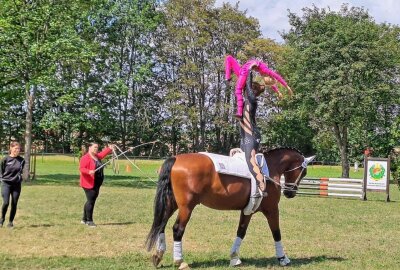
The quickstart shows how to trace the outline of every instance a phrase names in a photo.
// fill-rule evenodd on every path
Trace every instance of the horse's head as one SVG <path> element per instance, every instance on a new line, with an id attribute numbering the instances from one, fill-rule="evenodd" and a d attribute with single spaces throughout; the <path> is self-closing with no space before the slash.
<path id="1" fill-rule="evenodd" d="M 268 166 L 270 171 L 270 178 L 277 182 L 277 179 L 280 179 L 283 174 L 285 179 L 285 183 L 276 183 L 281 186 L 284 194 L 287 198 L 291 198 L 295 197 L 301 180 L 304 178 L 307 172 L 307 166 L 316 156 L 305 158 L 301 152 L 296 149 L 288 147 L 282 147 L 269 150 L 264 152 L 264 156 L 267 161 Z"/>
<path id="2" fill-rule="evenodd" d="M 307 172 L 307 166 L 316 156 L 312 156 L 307 158 L 301 155 L 301 159 L 294 157 L 292 162 L 287 162 L 288 164 L 287 168 L 283 172 L 285 180 L 284 184 L 282 185 L 283 193 L 287 198 L 291 198 L 295 197 L 301 180 L 306 176 Z"/>

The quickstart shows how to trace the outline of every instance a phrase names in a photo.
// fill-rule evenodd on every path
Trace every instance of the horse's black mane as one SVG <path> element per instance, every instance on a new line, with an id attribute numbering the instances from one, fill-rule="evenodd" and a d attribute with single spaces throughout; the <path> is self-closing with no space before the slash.
<path id="1" fill-rule="evenodd" d="M 293 150 L 297 152 L 301 155 L 304 156 L 302 152 L 297 149 L 293 147 L 279 147 L 277 148 L 265 150 L 263 148 L 263 154 L 266 156 L 272 153 L 273 152 L 280 150 Z"/>

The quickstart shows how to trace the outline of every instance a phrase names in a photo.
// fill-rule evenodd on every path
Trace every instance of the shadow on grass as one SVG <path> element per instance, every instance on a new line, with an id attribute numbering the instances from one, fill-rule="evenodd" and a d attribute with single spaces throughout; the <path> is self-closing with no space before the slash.
<path id="1" fill-rule="evenodd" d="M 346 259 L 342 257 L 335 257 L 323 255 L 321 256 L 315 256 L 303 258 L 292 258 L 291 261 L 291 265 L 294 266 L 299 266 L 306 265 L 314 263 L 328 262 L 333 261 L 338 262 L 345 261 Z"/>
<path id="2" fill-rule="evenodd" d="M 40 255 L 29 257 L 22 257 L 6 255 L 0 253 L 0 268 L 3 269 L 83 269 L 132 269 L 155 269 L 152 265 L 147 254 L 136 253 L 130 253 L 122 254 L 122 256 L 110 257 L 101 257 L 97 256 L 85 258 L 75 257 L 66 255 L 53 257 L 47 257 L 44 255 Z M 296 267 L 311 264 L 333 261 L 343 261 L 346 259 L 339 257 L 331 257 L 323 255 L 324 256 L 318 256 L 303 258 L 293 258 L 291 266 Z M 253 266 L 257 268 L 279 267 L 276 258 L 243 258 L 243 266 Z M 210 267 L 221 269 L 228 269 L 229 259 L 218 259 L 206 261 L 190 263 L 190 268 L 205 269 Z M 171 263 L 163 264 L 162 262 L 158 269 L 176 269 Z"/>
<path id="3" fill-rule="evenodd" d="M 290 266 L 295 267 L 312 264 L 326 262 L 334 261 L 339 262 L 347 259 L 340 257 L 332 257 L 323 255 L 321 256 L 315 256 L 303 258 L 290 258 L 291 262 Z M 242 266 L 254 266 L 258 268 L 263 268 L 268 267 L 279 266 L 277 259 L 275 257 L 271 258 L 241 258 L 242 262 Z M 190 264 L 191 269 L 192 268 L 219 267 L 223 267 L 225 269 L 228 264 L 229 266 L 229 259 L 218 259 L 216 260 L 208 261 L 204 261 L 194 262 Z"/>
<path id="4" fill-rule="evenodd" d="M 155 188 L 157 179 L 158 178 L 150 179 L 148 177 L 134 176 L 130 176 L 114 175 L 112 176 L 106 176 L 103 183 L 104 186 L 119 187 L 145 188 Z M 45 175 L 40 175 L 35 181 L 25 183 L 28 185 L 66 185 L 75 186 L 79 185 L 79 175 L 73 174 L 49 174 Z"/>
<path id="5" fill-rule="evenodd" d="M 116 226 L 127 225 L 134 224 L 134 222 L 113 222 L 115 223 L 109 222 L 111 223 L 98 223 L 98 225 L 107 226 Z"/>
<path id="6" fill-rule="evenodd" d="M 48 227 L 52 227 L 56 225 L 53 224 L 33 224 L 35 225 L 30 225 L 26 227 L 35 228 Z"/>
<path id="7" fill-rule="evenodd" d="M 0 269 L 83 269 L 87 270 L 110 269 L 151 269 L 149 260 L 144 255 L 136 253 L 128 253 L 121 256 L 111 257 L 96 256 L 90 257 L 77 257 L 66 255 L 49 257 L 45 255 L 39 255 L 28 257 L 21 257 L 13 255 L 0 254 Z"/>

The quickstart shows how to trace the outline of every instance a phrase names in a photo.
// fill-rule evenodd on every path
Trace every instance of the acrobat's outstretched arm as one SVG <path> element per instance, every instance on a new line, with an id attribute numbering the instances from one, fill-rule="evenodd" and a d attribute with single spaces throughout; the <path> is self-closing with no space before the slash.
<path id="1" fill-rule="evenodd" d="M 279 90 L 276 85 L 272 85 L 271 87 L 274 92 L 278 94 L 278 98 L 281 99 L 283 98 L 283 96 L 281 92 Z"/>
<path id="2" fill-rule="evenodd" d="M 277 80 L 280 84 L 286 88 L 288 88 L 288 85 L 284 79 L 277 73 L 268 68 L 264 63 L 259 63 L 259 64 L 257 67 L 260 74 L 269 76 Z"/>
<path id="3" fill-rule="evenodd" d="M 277 73 L 268 68 L 267 65 L 261 62 L 260 62 L 257 68 L 260 73 L 260 74 L 269 76 L 270 77 L 275 79 L 283 86 L 288 89 L 289 94 L 290 96 L 293 95 L 293 92 L 284 79 Z M 272 89 L 278 94 L 281 99 L 282 95 L 278 89 L 274 84 L 272 87 Z"/>

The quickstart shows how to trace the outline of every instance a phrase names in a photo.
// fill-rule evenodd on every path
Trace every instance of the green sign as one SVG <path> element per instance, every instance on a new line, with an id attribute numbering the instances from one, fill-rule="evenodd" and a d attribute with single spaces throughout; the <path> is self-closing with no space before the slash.
<path id="1" fill-rule="evenodd" d="M 369 170 L 370 175 L 372 179 L 373 180 L 377 181 L 381 180 L 383 176 L 384 176 L 386 171 L 384 167 L 380 164 L 378 163 L 376 163 L 370 167 Z"/>

